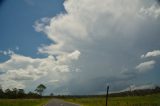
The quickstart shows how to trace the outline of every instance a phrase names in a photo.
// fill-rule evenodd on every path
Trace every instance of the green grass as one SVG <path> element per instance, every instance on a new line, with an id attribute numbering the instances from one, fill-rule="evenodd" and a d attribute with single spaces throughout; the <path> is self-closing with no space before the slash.
<path id="1" fill-rule="evenodd" d="M 0 106 L 42 106 L 48 102 L 50 100 L 48 99 L 0 99 Z"/>
<path id="2" fill-rule="evenodd" d="M 109 98 L 108 105 L 109 106 L 160 106 L 160 94 L 155 94 L 153 95 L 143 96 L 127 97 L 113 97 Z M 82 106 L 105 106 L 105 97 L 92 97 L 88 98 L 69 98 L 64 100 L 66 101 L 79 104 Z"/>

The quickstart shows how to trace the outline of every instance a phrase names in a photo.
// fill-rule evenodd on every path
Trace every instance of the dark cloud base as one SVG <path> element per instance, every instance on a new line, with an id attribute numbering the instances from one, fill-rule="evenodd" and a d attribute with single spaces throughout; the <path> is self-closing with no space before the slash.
<path id="1" fill-rule="evenodd" d="M 160 0 L 155 0 L 159 3 L 157 4 L 160 4 Z"/>

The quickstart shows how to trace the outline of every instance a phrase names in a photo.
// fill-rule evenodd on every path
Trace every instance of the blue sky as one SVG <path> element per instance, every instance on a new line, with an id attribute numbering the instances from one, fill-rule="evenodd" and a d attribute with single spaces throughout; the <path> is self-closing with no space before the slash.
<path id="1" fill-rule="evenodd" d="M 74 0 L 15 0 L 17 1 L 9 0 L 0 0 L 0 84 L 4 89 L 17 87 L 25 89 L 27 91 L 33 91 L 38 84 L 42 83 L 47 86 L 46 94 L 53 92 L 56 94 L 105 94 L 106 84 L 109 83 L 112 92 L 126 90 L 131 87 L 133 89 L 148 88 L 152 88 L 157 85 L 160 85 L 160 65 L 160 45 L 159 41 L 160 37 L 160 6 L 156 0 L 151 1 L 149 0 L 133 0 L 135 1 L 123 0 L 119 1 L 115 0 L 103 0 L 103 2 L 99 2 L 99 0 L 82 0 L 78 1 Z"/>
<path id="2" fill-rule="evenodd" d="M 18 0 L 14 1 L 10 0 L 5 0 L 1 6 L 0 9 L 0 24 L 1 22 L 0 29 L 1 29 L 0 33 L 1 37 L 0 42 L 1 42 L 0 46 L 1 50 L 8 50 L 9 48 L 14 50 L 18 46 L 20 50 L 15 52 L 28 56 L 35 57 L 36 57 L 40 55 L 37 55 L 37 47 L 41 45 L 42 44 L 47 44 L 51 43 L 50 40 L 45 37 L 43 33 L 37 33 L 32 26 L 33 26 L 34 22 L 37 20 L 47 16 L 48 17 L 52 17 L 62 12 L 64 12 L 63 4 L 63 0 L 48 0 L 47 2 L 43 0 L 33 0 L 35 1 L 29 0 Z M 3 58 L 5 57 L 0 57 L 0 61 L 2 61 L 7 60 Z"/>

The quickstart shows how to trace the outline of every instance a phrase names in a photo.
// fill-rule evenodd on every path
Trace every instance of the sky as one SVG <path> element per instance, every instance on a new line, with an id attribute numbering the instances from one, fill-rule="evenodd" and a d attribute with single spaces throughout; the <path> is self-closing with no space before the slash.
<path id="1" fill-rule="evenodd" d="M 27 91 L 34 91 L 34 90 L 38 84 L 42 83 L 47 86 L 45 93 L 77 95 L 104 94 L 106 89 L 106 85 L 109 84 L 111 92 L 116 92 L 126 90 L 130 88 L 135 89 L 152 88 L 155 86 L 160 85 L 160 37 L 160 9 L 159 0 L 119 0 L 121 1 L 113 0 L 79 0 L 81 1 L 73 0 L 13 0 L 0 0 L 0 84 L 3 89 L 21 88 Z"/>

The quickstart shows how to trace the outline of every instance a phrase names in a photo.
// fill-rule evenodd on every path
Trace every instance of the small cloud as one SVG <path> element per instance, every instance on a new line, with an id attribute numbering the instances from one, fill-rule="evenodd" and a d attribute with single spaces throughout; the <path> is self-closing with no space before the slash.
<path id="1" fill-rule="evenodd" d="M 10 49 L 9 49 L 5 51 L 0 51 L 0 55 L 6 55 L 4 56 L 15 54 L 13 53 L 15 52 Z"/>
<path id="2" fill-rule="evenodd" d="M 81 53 L 79 52 L 81 51 L 76 50 L 75 51 L 68 55 L 68 57 L 72 59 L 73 60 L 78 60 Z"/>
<path id="3" fill-rule="evenodd" d="M 46 83 L 55 83 L 60 81 L 58 80 L 51 80 Z"/>
<path id="4" fill-rule="evenodd" d="M 19 49 L 19 47 L 17 45 L 16 48 L 17 52 Z"/>
<path id="5" fill-rule="evenodd" d="M 8 53 L 7 51 L 8 55 L 10 55 L 14 54 L 14 51 L 13 51 L 9 49 L 8 48 Z"/>
<path id="6" fill-rule="evenodd" d="M 45 25 L 43 23 L 39 23 L 39 21 L 36 21 L 34 26 L 33 26 L 35 30 L 35 31 L 40 32 L 44 30 L 45 29 Z"/>
<path id="7" fill-rule="evenodd" d="M 153 5 L 147 8 L 143 7 L 140 9 L 140 13 L 142 16 L 146 16 L 153 17 L 156 19 L 160 16 L 160 10 L 159 6 L 158 6 L 155 4 L 153 4 Z"/>
<path id="8" fill-rule="evenodd" d="M 145 89 L 151 89 L 155 88 L 155 85 L 154 84 L 150 84 L 140 85 L 133 85 L 135 84 L 131 85 L 125 89 L 123 90 L 121 90 L 121 92 L 126 91 L 131 91 Z"/>
<path id="9" fill-rule="evenodd" d="M 7 52 L 5 51 L 3 51 L 3 55 L 7 55 Z"/>
<path id="10" fill-rule="evenodd" d="M 151 61 L 149 61 L 141 63 L 140 64 L 136 66 L 136 69 L 140 72 L 145 72 L 149 70 L 153 69 L 156 62 L 153 60 Z"/>
<path id="11" fill-rule="evenodd" d="M 72 72 L 81 72 L 81 69 L 77 68 Z"/>
<path id="12" fill-rule="evenodd" d="M 49 23 L 51 19 L 47 17 L 44 17 L 39 20 L 35 21 L 35 24 L 33 26 L 35 30 L 35 31 L 39 32 L 43 32 L 44 31 L 45 33 L 46 27 Z"/>
<path id="13" fill-rule="evenodd" d="M 156 50 L 149 52 L 143 55 L 141 55 L 141 59 L 142 58 L 155 57 L 160 56 L 160 50 Z"/>

